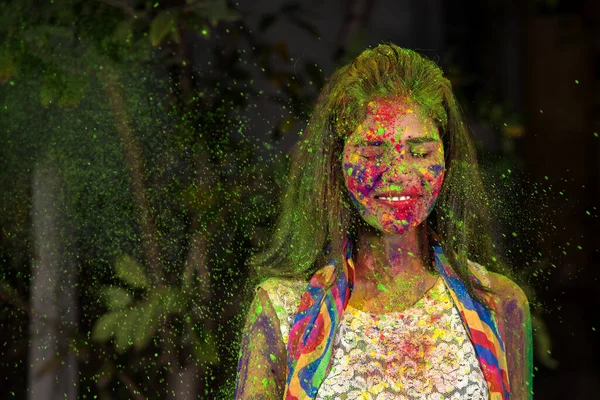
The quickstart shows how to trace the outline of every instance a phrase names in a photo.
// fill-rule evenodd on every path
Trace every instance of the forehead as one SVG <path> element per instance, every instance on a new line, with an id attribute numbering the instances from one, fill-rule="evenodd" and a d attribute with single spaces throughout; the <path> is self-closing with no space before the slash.
<path id="1" fill-rule="evenodd" d="M 423 136 L 431 137 L 439 140 L 438 128 L 432 119 L 425 115 L 417 104 L 407 99 L 397 98 L 381 98 L 368 101 L 366 109 L 366 117 L 357 127 L 352 133 L 349 138 L 355 141 L 360 140 L 378 140 L 391 139 L 395 142 Z"/>

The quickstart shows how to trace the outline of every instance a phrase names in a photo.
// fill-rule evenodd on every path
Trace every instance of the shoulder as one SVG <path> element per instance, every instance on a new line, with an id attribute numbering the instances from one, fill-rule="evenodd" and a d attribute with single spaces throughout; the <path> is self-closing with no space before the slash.
<path id="1" fill-rule="evenodd" d="M 483 266 L 473 261 L 469 260 L 469 267 L 472 273 L 482 282 L 483 286 L 490 290 L 489 294 L 493 301 L 491 305 L 498 311 L 504 313 L 512 311 L 516 309 L 529 310 L 529 304 L 527 296 L 521 287 L 511 279 L 504 275 L 489 271 Z"/>
<path id="2" fill-rule="evenodd" d="M 253 295 L 246 317 L 246 325 L 253 325 L 261 321 L 268 324 L 285 325 L 284 322 L 288 320 L 289 308 L 288 304 L 293 298 L 293 294 L 292 283 L 282 279 L 270 278 L 254 286 Z"/>
<path id="3" fill-rule="evenodd" d="M 256 286 L 256 296 L 262 296 L 268 307 L 272 309 L 276 315 L 279 322 L 281 332 L 284 343 L 286 343 L 292 321 L 298 309 L 302 295 L 307 283 L 303 281 L 280 278 L 269 278 Z"/>
<path id="4" fill-rule="evenodd" d="M 508 306 L 517 307 L 522 309 L 529 308 L 529 302 L 527 296 L 521 287 L 511 279 L 498 273 L 488 272 L 490 279 L 490 286 L 493 292 L 498 296 L 501 303 L 505 305 L 505 309 Z"/>
<path id="5" fill-rule="evenodd" d="M 272 277 L 265 280 L 260 283 L 255 287 L 255 291 L 257 291 L 261 288 L 268 292 L 276 293 L 282 291 L 288 292 L 291 291 L 296 291 L 300 288 L 304 288 L 306 282 L 284 278 Z"/>
<path id="6" fill-rule="evenodd" d="M 487 270 L 484 266 L 468 259 L 469 268 L 474 275 L 482 282 L 483 286 L 489 289 L 503 300 L 514 300 L 524 304 L 528 303 L 527 296 L 520 286 L 511 279 L 504 275 Z"/>
<path id="7" fill-rule="evenodd" d="M 281 278 L 269 278 L 262 282 L 255 287 L 257 294 L 261 292 L 261 289 L 268 297 L 275 307 L 279 306 L 288 307 L 293 304 L 296 300 L 299 302 L 302 293 L 307 283 L 301 281 Z"/>

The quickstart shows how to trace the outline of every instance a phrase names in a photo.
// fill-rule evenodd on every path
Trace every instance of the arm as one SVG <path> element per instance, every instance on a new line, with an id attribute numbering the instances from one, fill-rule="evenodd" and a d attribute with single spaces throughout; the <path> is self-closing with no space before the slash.
<path id="1" fill-rule="evenodd" d="M 526 399 L 532 399 L 532 376 L 533 372 L 532 333 L 531 317 L 527 297 L 520 287 L 504 276 L 491 273 L 492 287 L 498 297 L 494 307 L 500 328 L 503 334 L 507 360 L 507 365 L 511 390 L 511 399 L 519 400 Z"/>
<path id="2" fill-rule="evenodd" d="M 287 351 L 281 337 L 279 321 L 267 292 L 261 287 L 256 294 L 248 313 L 242 339 L 237 377 L 235 399 L 261 400 L 265 399 L 282 399 L 285 386 L 285 382 Z"/>

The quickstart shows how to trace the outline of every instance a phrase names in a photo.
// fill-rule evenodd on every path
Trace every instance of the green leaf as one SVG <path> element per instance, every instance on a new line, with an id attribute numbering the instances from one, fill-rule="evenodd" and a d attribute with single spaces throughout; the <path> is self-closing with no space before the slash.
<path id="1" fill-rule="evenodd" d="M 40 101 L 44 107 L 46 107 L 50 105 L 55 99 L 57 97 L 53 89 L 47 85 L 43 84 L 40 87 Z"/>
<path id="2" fill-rule="evenodd" d="M 181 17 L 179 22 L 186 30 L 193 31 L 204 39 L 208 39 L 210 36 L 210 30 L 206 16 L 201 15 L 201 12 L 197 11 L 190 13 L 185 13 L 181 14 Z"/>
<path id="3" fill-rule="evenodd" d="M 128 255 L 123 255 L 117 259 L 115 267 L 116 275 L 122 280 L 128 284 L 136 288 L 146 288 L 149 283 L 148 279 L 142 266 L 134 259 Z"/>
<path id="4" fill-rule="evenodd" d="M 119 311 L 119 317 L 116 322 L 114 330 L 115 330 L 115 349 L 120 353 L 125 352 L 133 343 L 133 336 L 141 309 L 135 308 L 131 308 L 131 309 Z"/>
<path id="5" fill-rule="evenodd" d="M 113 31 L 111 39 L 116 42 L 121 44 L 125 43 L 129 43 L 132 38 L 133 30 L 135 22 L 135 19 L 131 18 L 127 18 L 118 23 Z"/>
<path id="6" fill-rule="evenodd" d="M 198 15 L 199 14 L 210 20 L 211 24 L 215 27 L 219 21 L 227 21 L 229 22 L 238 20 L 242 16 L 235 10 L 230 9 L 227 5 L 226 0 L 206 0 L 205 6 L 202 9 L 198 10 Z"/>
<path id="7" fill-rule="evenodd" d="M 107 360 L 100 366 L 96 372 L 96 383 L 99 388 L 105 388 L 110 382 L 116 371 L 115 370 L 114 366 L 111 362 Z"/>
<path id="8" fill-rule="evenodd" d="M 133 334 L 133 345 L 137 350 L 141 350 L 147 347 L 150 341 L 155 335 L 159 325 L 160 311 L 160 307 L 157 307 L 149 302 L 139 307 L 138 317 Z"/>
<path id="9" fill-rule="evenodd" d="M 182 293 L 178 287 L 170 286 L 165 286 L 154 291 L 149 301 L 156 307 L 160 309 L 165 315 L 181 313 L 184 309 L 186 302 L 186 295 Z"/>
<path id="10" fill-rule="evenodd" d="M 176 10 L 165 10 L 160 12 L 159 12 L 153 20 L 150 26 L 149 37 L 150 41 L 153 46 L 158 46 L 169 33 L 176 28 L 177 13 Z"/>
<path id="11" fill-rule="evenodd" d="M 63 77 L 63 83 L 62 90 L 60 96 L 58 100 L 58 105 L 62 107 L 73 107 L 79 104 L 85 93 L 87 86 L 87 81 L 85 77 L 70 75 Z"/>
<path id="12" fill-rule="evenodd" d="M 92 329 L 92 339 L 99 342 L 105 342 L 113 336 L 116 323 L 120 318 L 119 312 L 108 312 L 100 317 L 95 323 Z"/>
<path id="13" fill-rule="evenodd" d="M 39 92 L 41 104 L 46 107 L 58 100 L 61 94 L 60 82 L 56 76 L 47 76 L 42 79 Z"/>
<path id="14" fill-rule="evenodd" d="M 116 286 L 112 286 L 105 287 L 103 294 L 105 301 L 109 309 L 114 310 L 121 309 L 126 307 L 131 304 L 132 300 L 131 296 L 126 289 Z"/>

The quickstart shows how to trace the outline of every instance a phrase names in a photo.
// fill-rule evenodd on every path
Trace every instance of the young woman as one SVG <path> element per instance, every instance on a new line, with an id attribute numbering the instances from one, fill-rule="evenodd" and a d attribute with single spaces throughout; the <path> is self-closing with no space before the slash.
<path id="1" fill-rule="evenodd" d="M 323 88 L 303 137 L 293 151 L 292 166 L 287 187 L 282 198 L 282 212 L 267 249 L 250 260 L 259 282 L 244 328 L 236 388 L 236 399 L 528 399 L 532 392 L 531 324 L 527 299 L 522 290 L 507 277 L 493 253 L 489 233 L 488 206 L 471 141 L 464 126 L 448 80 L 433 62 L 410 50 L 387 44 L 363 52 L 351 63 L 338 69 Z"/>

